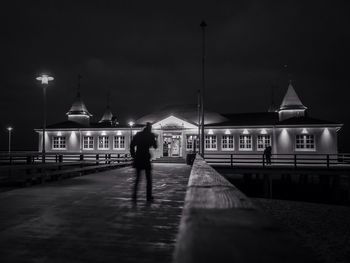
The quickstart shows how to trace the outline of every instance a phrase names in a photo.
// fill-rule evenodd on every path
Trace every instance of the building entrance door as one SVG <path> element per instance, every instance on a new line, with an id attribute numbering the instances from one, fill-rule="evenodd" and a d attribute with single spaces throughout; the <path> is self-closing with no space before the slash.
<path id="1" fill-rule="evenodd" d="M 167 133 L 163 135 L 163 156 L 173 157 L 177 157 L 181 156 L 181 135 L 177 134 Z"/>

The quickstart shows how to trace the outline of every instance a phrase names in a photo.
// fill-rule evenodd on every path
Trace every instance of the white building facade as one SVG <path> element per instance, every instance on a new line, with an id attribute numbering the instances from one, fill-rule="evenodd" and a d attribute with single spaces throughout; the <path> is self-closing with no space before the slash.
<path id="1" fill-rule="evenodd" d="M 272 146 L 272 154 L 338 154 L 337 141 L 337 132 L 341 129 L 342 124 L 312 118 L 307 115 L 307 108 L 302 103 L 291 84 L 289 84 L 288 89 L 279 108 L 266 112 L 256 113 L 222 114 L 211 112 L 205 112 L 205 153 L 261 154 L 268 145 Z M 198 116 L 196 108 L 183 106 L 169 108 L 156 113 L 147 115 L 137 120 L 133 127 L 120 124 L 116 121 L 109 107 L 107 107 L 106 112 L 97 124 L 90 121 L 91 116 L 79 94 L 67 114 L 68 120 L 57 124 L 49 125 L 46 130 L 46 153 L 129 153 L 129 147 L 132 136 L 142 129 L 147 122 L 151 122 L 153 131 L 157 135 L 158 149 L 153 150 L 153 158 L 170 157 L 181 157 L 185 158 L 187 154 L 198 150 Z M 39 152 L 42 148 L 42 129 L 37 129 L 39 136 Z"/>

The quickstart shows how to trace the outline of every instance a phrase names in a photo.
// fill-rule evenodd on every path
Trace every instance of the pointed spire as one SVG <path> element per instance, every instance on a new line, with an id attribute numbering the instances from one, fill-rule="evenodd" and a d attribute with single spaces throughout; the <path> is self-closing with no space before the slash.
<path id="1" fill-rule="evenodd" d="M 110 96 L 110 91 L 108 91 L 107 96 L 107 104 L 106 109 L 100 121 L 98 122 L 103 123 L 107 123 L 114 124 L 112 123 L 118 124 L 115 117 L 114 117 L 112 112 L 110 108 L 110 100 L 111 94 Z"/>
<path id="2" fill-rule="evenodd" d="M 281 104 L 280 109 L 281 110 L 286 110 L 293 109 L 297 110 L 299 109 L 303 110 L 308 109 L 302 103 L 293 86 L 291 80 L 289 80 L 289 85 L 286 93 Z"/>
<path id="3" fill-rule="evenodd" d="M 275 86 L 271 86 L 271 100 L 270 105 L 268 111 L 269 112 L 275 112 L 279 109 L 278 108 L 275 103 L 274 98 L 274 92 Z"/>
<path id="4" fill-rule="evenodd" d="M 81 81 L 82 77 L 79 73 L 78 75 L 78 79 L 77 90 L 77 97 L 80 97 L 81 87 Z"/>
<path id="5" fill-rule="evenodd" d="M 86 118 L 87 119 L 88 119 L 93 115 L 89 113 L 84 103 L 81 98 L 80 90 L 81 86 L 81 81 L 82 77 L 79 73 L 78 75 L 77 90 L 77 94 L 75 99 L 70 109 L 66 114 L 67 115 L 69 120 L 73 120 L 79 122 L 80 122 L 80 117 L 84 119 L 84 123 Z"/>

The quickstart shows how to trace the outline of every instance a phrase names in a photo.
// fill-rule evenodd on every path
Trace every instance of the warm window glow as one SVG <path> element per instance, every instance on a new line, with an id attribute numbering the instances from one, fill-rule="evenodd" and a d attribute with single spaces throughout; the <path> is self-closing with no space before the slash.
<path id="1" fill-rule="evenodd" d="M 205 149 L 210 150 L 216 150 L 217 148 L 217 139 L 215 135 L 206 135 L 205 138 Z"/>
<path id="2" fill-rule="evenodd" d="M 83 149 L 88 150 L 92 150 L 94 147 L 94 140 L 92 136 L 84 136 L 83 139 Z"/>
<path id="3" fill-rule="evenodd" d="M 189 150 L 194 150 L 194 140 L 196 143 L 196 149 L 200 148 L 199 147 L 199 140 L 197 139 L 197 135 L 186 135 L 186 149 Z"/>
<path id="4" fill-rule="evenodd" d="M 223 135 L 222 138 L 222 150 L 234 150 L 234 139 L 233 135 Z"/>
<path id="5" fill-rule="evenodd" d="M 304 134 L 300 134 L 302 135 L 296 135 L 296 139 L 295 146 L 296 150 L 314 150 L 315 148 L 315 140 L 314 135 Z"/>
<path id="6" fill-rule="evenodd" d="M 252 150 L 252 136 L 250 135 L 240 135 L 239 140 L 239 149 L 242 150 Z"/>
<path id="7" fill-rule="evenodd" d="M 267 146 L 271 146 L 271 136 L 269 135 L 258 135 L 257 138 L 257 149 L 260 150 L 264 150 Z"/>
<path id="8" fill-rule="evenodd" d="M 53 139 L 52 144 L 52 148 L 55 149 L 66 149 L 66 138 L 62 136 L 54 136 Z"/>
<path id="9" fill-rule="evenodd" d="M 103 150 L 109 149 L 109 140 L 108 136 L 99 136 L 98 139 L 98 148 L 101 149 L 105 149 Z"/>

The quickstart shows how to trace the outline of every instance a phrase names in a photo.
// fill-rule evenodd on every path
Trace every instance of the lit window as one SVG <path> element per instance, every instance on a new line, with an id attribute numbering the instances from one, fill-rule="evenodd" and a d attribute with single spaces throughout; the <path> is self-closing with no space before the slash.
<path id="1" fill-rule="evenodd" d="M 53 139 L 53 149 L 66 149 L 66 138 L 63 136 L 54 136 Z"/>
<path id="2" fill-rule="evenodd" d="M 206 135 L 205 138 L 205 149 L 210 150 L 216 150 L 217 148 L 217 137 L 214 135 Z"/>
<path id="3" fill-rule="evenodd" d="M 98 139 L 98 148 L 101 149 L 109 149 L 109 140 L 108 136 L 99 136 Z"/>
<path id="4" fill-rule="evenodd" d="M 186 135 L 186 149 L 189 150 L 194 150 L 194 142 L 196 142 L 196 149 L 200 148 L 199 147 L 199 140 L 197 139 L 197 135 Z"/>
<path id="5" fill-rule="evenodd" d="M 271 136 L 269 135 L 258 135 L 257 138 L 257 149 L 260 150 L 264 150 L 266 147 L 271 146 Z"/>
<path id="6" fill-rule="evenodd" d="M 314 135 L 304 134 L 299 134 L 301 135 L 296 135 L 296 139 L 295 144 L 296 150 L 314 150 L 315 148 L 315 142 Z"/>
<path id="7" fill-rule="evenodd" d="M 233 150 L 234 148 L 234 140 L 233 135 L 223 135 L 222 138 L 222 150 Z"/>
<path id="8" fill-rule="evenodd" d="M 118 136 L 114 136 L 114 141 L 113 148 L 116 149 L 125 149 L 125 136 L 119 135 Z"/>
<path id="9" fill-rule="evenodd" d="M 240 135 L 239 140 L 239 149 L 242 150 L 252 150 L 252 136 L 250 135 Z"/>
<path id="10" fill-rule="evenodd" d="M 94 141 L 92 136 L 84 136 L 83 139 L 83 149 L 90 150 L 88 149 L 93 149 L 94 147 Z"/>

